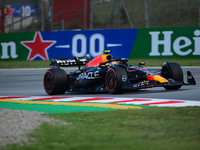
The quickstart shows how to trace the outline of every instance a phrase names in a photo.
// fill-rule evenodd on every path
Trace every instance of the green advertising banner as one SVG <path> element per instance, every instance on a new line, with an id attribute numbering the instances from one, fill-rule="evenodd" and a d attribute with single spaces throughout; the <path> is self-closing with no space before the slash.
<path id="1" fill-rule="evenodd" d="M 26 47 L 21 44 L 22 41 L 33 40 L 33 39 L 35 32 L 30 32 L 28 33 L 16 33 L 0 34 L 0 60 L 27 60 L 27 56 L 29 55 L 30 50 L 26 48 Z"/>
<path id="2" fill-rule="evenodd" d="M 131 52 L 130 57 L 131 58 L 165 58 L 163 57 L 172 58 L 182 58 L 180 57 L 187 58 L 200 58 L 200 27 L 175 27 L 171 28 L 155 28 L 139 29 L 137 34 L 136 39 Z"/>

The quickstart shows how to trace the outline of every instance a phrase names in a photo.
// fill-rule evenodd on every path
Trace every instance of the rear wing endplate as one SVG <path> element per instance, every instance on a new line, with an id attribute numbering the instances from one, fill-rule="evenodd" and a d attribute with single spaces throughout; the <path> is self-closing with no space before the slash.
<path id="1" fill-rule="evenodd" d="M 87 63 L 91 60 L 90 57 L 75 57 L 71 59 L 67 58 L 59 59 L 51 59 L 51 62 L 50 67 L 53 69 L 60 68 L 60 66 L 63 67 L 74 66 L 78 66 L 80 70 L 80 66 L 82 65 L 86 65 L 86 63 Z"/>

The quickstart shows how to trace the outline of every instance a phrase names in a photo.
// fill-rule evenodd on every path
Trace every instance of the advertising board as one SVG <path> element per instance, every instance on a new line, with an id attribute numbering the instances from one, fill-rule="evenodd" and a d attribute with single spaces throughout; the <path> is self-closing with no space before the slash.
<path id="1" fill-rule="evenodd" d="M 130 58 L 162 58 L 166 57 L 171 58 L 182 58 L 180 57 L 187 58 L 200 58 L 200 27 L 176 27 L 172 28 L 157 28 L 139 29 L 134 45 L 131 52 Z"/>
<path id="2" fill-rule="evenodd" d="M 20 33 L 0 34 L 0 60 L 46 60 L 56 58 L 73 58 L 74 56 L 78 57 L 82 57 L 88 55 L 92 58 L 102 53 L 103 50 L 111 50 L 114 57 L 119 58 L 123 57 L 128 58 L 131 52 L 132 47 L 137 34 L 138 29 L 123 29 L 121 30 L 91 30 L 69 31 L 60 31 L 42 32 Z"/>
<path id="3" fill-rule="evenodd" d="M 176 27 L 172 28 L 160 28 L 138 29 L 95 30 L 84 30 L 62 31 L 31 32 L 27 33 L 16 33 L 0 34 L 0 60 L 47 60 L 55 58 L 64 58 L 83 57 L 89 54 L 91 58 L 93 58 L 100 54 L 104 50 L 111 50 L 113 57 L 118 58 L 187 58 L 200 58 L 200 27 Z"/>

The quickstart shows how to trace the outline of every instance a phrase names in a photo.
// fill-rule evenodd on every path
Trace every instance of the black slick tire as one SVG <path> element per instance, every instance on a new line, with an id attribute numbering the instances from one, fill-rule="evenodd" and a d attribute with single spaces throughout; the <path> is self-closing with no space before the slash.
<path id="1" fill-rule="evenodd" d="M 169 70 L 169 74 L 170 78 L 175 80 L 178 81 L 183 81 L 183 73 L 181 68 L 179 64 L 175 63 L 168 63 Z M 177 85 L 173 86 L 169 86 L 163 87 L 167 90 L 170 90 L 177 89 L 181 88 L 182 85 Z"/>
<path id="2" fill-rule="evenodd" d="M 44 76 L 43 85 L 44 83 L 44 88 L 47 94 L 52 95 L 60 94 L 64 94 L 67 90 L 69 86 L 68 83 L 68 77 L 66 73 L 63 69 L 51 69 L 47 70 Z"/>

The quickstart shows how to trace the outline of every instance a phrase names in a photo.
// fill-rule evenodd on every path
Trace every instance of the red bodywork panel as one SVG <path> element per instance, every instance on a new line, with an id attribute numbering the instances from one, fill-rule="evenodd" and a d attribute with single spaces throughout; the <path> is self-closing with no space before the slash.
<path id="1" fill-rule="evenodd" d="M 111 59 L 112 59 L 112 56 L 108 54 L 101 54 L 99 55 L 89 62 L 88 63 L 85 67 L 95 67 L 100 65 L 100 63 L 106 62 Z M 108 58 L 109 56 L 109 60 Z"/>

